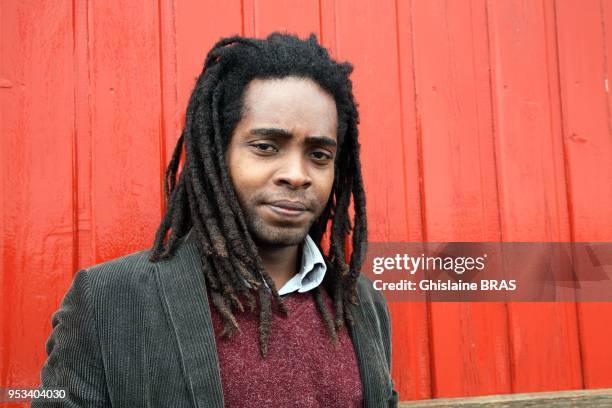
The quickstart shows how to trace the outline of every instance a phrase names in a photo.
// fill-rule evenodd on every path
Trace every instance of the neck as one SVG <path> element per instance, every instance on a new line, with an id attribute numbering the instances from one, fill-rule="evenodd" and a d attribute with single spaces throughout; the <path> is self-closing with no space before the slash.
<path id="1" fill-rule="evenodd" d="M 280 290 L 286 282 L 290 280 L 298 271 L 301 263 L 301 245 L 285 246 L 276 246 L 272 247 L 268 246 L 258 245 L 258 252 L 262 260 L 264 268 L 274 283 L 277 290 Z"/>

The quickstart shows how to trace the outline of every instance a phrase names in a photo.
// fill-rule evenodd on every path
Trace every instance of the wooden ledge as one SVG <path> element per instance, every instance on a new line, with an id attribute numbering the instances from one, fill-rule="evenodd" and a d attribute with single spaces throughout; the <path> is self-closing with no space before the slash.
<path id="1" fill-rule="evenodd" d="M 598 389 L 531 393 L 493 395 L 489 396 L 462 398 L 444 398 L 428 400 L 410 401 L 400 402 L 399 407 L 459 407 L 463 408 L 470 407 L 490 407 L 503 408 L 510 407 L 514 408 L 519 407 L 552 407 L 556 408 L 575 407 L 612 407 L 612 388 Z"/>

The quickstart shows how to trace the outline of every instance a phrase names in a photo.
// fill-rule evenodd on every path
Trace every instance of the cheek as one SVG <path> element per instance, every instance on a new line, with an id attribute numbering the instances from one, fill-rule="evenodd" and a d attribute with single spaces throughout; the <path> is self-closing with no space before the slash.
<path id="1" fill-rule="evenodd" d="M 245 198 L 249 196 L 249 187 L 251 183 L 249 179 L 249 173 L 244 166 L 237 165 L 233 167 L 230 172 L 230 179 L 233 185 L 235 192 L 237 196 L 240 200 L 242 202 Z"/>
<path id="2" fill-rule="evenodd" d="M 331 193 L 333 187 L 334 177 L 334 171 L 332 167 L 331 171 L 326 172 L 320 175 L 318 183 L 319 186 L 318 191 L 319 198 L 324 207 L 327 202 Z"/>
<path id="3" fill-rule="evenodd" d="M 237 197 L 243 205 L 256 198 L 254 196 L 259 189 L 266 183 L 267 178 L 265 172 L 260 163 L 253 162 L 248 155 L 233 154 L 229 156 L 228 167 L 229 175 Z"/>
<path id="4" fill-rule="evenodd" d="M 245 186 L 244 188 L 245 180 L 245 171 L 244 166 L 240 165 L 241 161 L 239 155 L 230 147 L 225 156 L 228 174 L 236 195 L 242 205 L 244 200 Z"/>

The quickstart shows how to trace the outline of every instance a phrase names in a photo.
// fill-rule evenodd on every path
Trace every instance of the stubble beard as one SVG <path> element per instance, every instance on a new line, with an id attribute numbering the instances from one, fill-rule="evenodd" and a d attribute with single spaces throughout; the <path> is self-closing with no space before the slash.
<path id="1" fill-rule="evenodd" d="M 259 216 L 254 208 L 247 211 L 243 211 L 245 215 L 245 220 L 247 228 L 255 244 L 259 246 L 272 247 L 279 247 L 294 246 L 302 243 L 308 234 L 311 226 L 316 218 L 315 217 L 305 225 L 301 227 L 295 227 L 289 224 L 285 226 L 280 225 L 276 226 L 268 224 Z"/>

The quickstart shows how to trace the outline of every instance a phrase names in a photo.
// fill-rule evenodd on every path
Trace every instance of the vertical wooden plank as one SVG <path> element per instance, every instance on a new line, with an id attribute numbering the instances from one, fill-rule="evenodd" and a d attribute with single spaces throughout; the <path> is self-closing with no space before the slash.
<path id="1" fill-rule="evenodd" d="M 336 27 L 336 0 L 319 0 L 320 31 L 319 36 L 320 42 L 327 48 L 331 56 L 335 58 L 337 57 L 336 48 L 337 50 L 336 40 L 337 36 Z"/>
<path id="2" fill-rule="evenodd" d="M 399 94 L 399 103 L 402 117 L 400 125 L 403 145 L 404 169 L 405 178 L 404 183 L 406 202 L 407 242 L 422 242 L 426 239 L 423 224 L 423 169 L 421 157 L 422 143 L 422 136 L 418 114 L 415 78 L 414 43 L 414 28 L 412 24 L 412 1 L 395 1 L 395 24 L 397 43 Z M 394 362 L 393 375 L 402 400 L 426 399 L 432 397 L 431 346 L 429 318 L 429 306 L 425 303 L 404 303 L 396 302 L 389 305 L 393 321 L 393 356 Z"/>
<path id="3" fill-rule="evenodd" d="M 417 105 L 422 154 L 426 242 L 466 241 L 498 241 L 500 235 L 497 202 L 496 179 L 488 66 L 487 29 L 485 2 L 479 0 L 459 3 L 440 1 L 413 2 L 412 17 Z M 510 392 L 510 371 L 508 353 L 506 309 L 503 303 L 434 303 L 430 304 L 433 381 L 433 396 L 438 397 L 453 397 L 505 393 Z"/>
<path id="4" fill-rule="evenodd" d="M 591 0 L 556 2 L 556 8 L 561 98 L 562 103 L 563 131 L 570 203 L 570 215 L 573 228 L 571 240 L 581 242 L 612 241 L 612 183 L 612 141 L 610 125 L 610 98 L 608 81 L 610 68 L 608 60 L 612 43 L 612 8 L 608 2 Z M 579 303 L 580 339 L 584 381 L 585 388 L 603 388 L 612 386 L 612 351 L 609 346 L 609 340 L 612 335 L 612 303 Z"/>
<path id="5" fill-rule="evenodd" d="M 161 171 L 162 154 L 161 125 L 160 50 L 158 4 L 147 1 L 122 1 L 113 3 L 103 2 L 89 2 L 90 27 L 92 130 L 92 193 L 94 262 L 100 262 L 151 246 L 161 211 Z"/>
<path id="6" fill-rule="evenodd" d="M 256 37 L 264 37 L 274 31 L 286 31 L 290 33 L 296 34 L 301 37 L 306 37 L 311 33 L 320 34 L 319 6 L 318 1 L 312 1 L 298 2 L 287 0 L 253 0 L 254 14 L 254 33 Z"/>
<path id="7" fill-rule="evenodd" d="M 497 166 L 503 241 L 522 241 L 531 242 L 566 241 L 570 240 L 565 180 L 560 132 L 559 104 L 556 85 L 554 38 L 550 38 L 553 19 L 550 1 L 517 1 L 504 2 L 488 1 L 491 66 Z M 582 383 L 575 303 L 508 303 L 513 392 L 523 392 L 582 388 Z"/>
<path id="8" fill-rule="evenodd" d="M 173 0 L 161 0 L 163 60 L 162 68 L 165 134 L 165 155 L 164 170 L 167 165 L 183 126 L 187 104 L 197 78 L 202 70 L 206 54 L 221 37 L 225 37 L 242 34 L 242 5 L 240 0 L 225 1 L 221 3 L 213 0 L 199 1 L 193 0 L 177 2 Z M 202 24 L 203 18 L 215 21 L 215 24 Z"/>
<path id="9" fill-rule="evenodd" d="M 256 37 L 255 10 L 255 0 L 241 0 L 242 8 L 242 23 L 243 35 L 250 37 Z"/>
<path id="10" fill-rule="evenodd" d="M 323 9 L 322 14 L 334 14 L 336 55 L 341 60 L 350 60 L 355 66 L 353 77 L 355 95 L 360 107 L 360 134 L 362 149 L 362 163 L 367 199 L 367 210 L 369 222 L 369 237 L 371 242 L 403 242 L 409 239 L 420 240 L 420 231 L 413 229 L 409 236 L 408 214 L 415 214 L 416 197 L 414 189 L 409 193 L 405 187 L 409 184 L 418 185 L 418 173 L 406 174 L 407 169 L 416 170 L 406 164 L 407 150 L 414 147 L 414 129 L 405 129 L 405 139 L 402 133 L 402 112 L 410 112 L 410 105 L 402 106 L 403 97 L 410 102 L 413 93 L 410 86 L 410 81 L 406 82 L 406 88 L 400 87 L 400 64 L 399 47 L 396 21 L 397 11 L 394 3 L 369 1 L 355 2 L 341 0 L 333 3 L 334 10 Z M 430 397 L 427 320 L 425 305 L 417 303 L 390 305 L 393 322 L 393 378 L 402 400 Z M 411 66 L 402 66 L 402 78 L 411 75 Z"/>
<path id="11" fill-rule="evenodd" d="M 88 14 L 88 3 L 83 1 L 73 2 L 74 28 L 75 90 L 74 89 L 75 107 L 74 118 L 76 135 L 74 141 L 76 186 L 77 224 L 77 236 L 75 244 L 78 255 L 78 261 L 74 269 L 76 271 L 94 264 L 94 258 L 92 238 L 91 167 L 92 163 L 91 142 L 91 108 L 89 96 L 90 86 L 90 80 Z"/>
<path id="12" fill-rule="evenodd" d="M 370 237 L 372 241 L 398 241 L 406 237 L 407 228 L 404 179 L 404 161 L 400 127 L 401 115 L 399 104 L 398 67 L 395 27 L 382 28 L 395 18 L 395 10 L 392 4 L 379 4 L 372 1 L 365 1 L 358 4 L 347 1 L 338 1 L 337 17 L 336 24 L 338 35 L 337 51 L 339 59 L 351 61 L 355 68 L 353 75 L 354 92 L 360 107 L 360 135 L 364 157 L 363 163 L 365 182 L 368 188 L 368 218 L 377 221 L 371 224 Z M 399 180 L 390 192 L 389 176 Z"/>
<path id="13" fill-rule="evenodd" d="M 72 3 L 65 1 L 40 4 L 14 1 L 0 3 L 0 47 L 2 51 L 0 62 L 0 132 L 1 200 L 0 204 L 2 263 L 0 274 L 0 386 L 36 386 L 39 382 L 40 369 L 46 359 L 45 342 L 51 330 L 51 315 L 57 308 L 71 281 L 76 255 L 74 248 L 75 225 L 73 199 L 74 182 L 73 177 L 74 99 L 74 72 Z"/>

